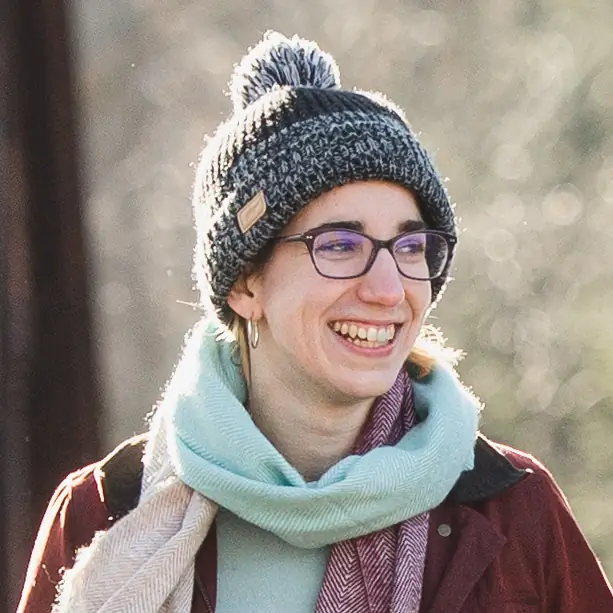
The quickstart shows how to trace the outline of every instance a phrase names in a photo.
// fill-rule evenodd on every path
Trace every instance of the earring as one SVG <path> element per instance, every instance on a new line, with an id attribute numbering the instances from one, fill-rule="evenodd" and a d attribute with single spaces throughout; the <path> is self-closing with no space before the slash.
<path id="1" fill-rule="evenodd" d="M 247 322 L 247 332 L 249 343 L 252 349 L 256 349 L 258 345 L 259 341 L 259 330 L 257 320 L 250 318 Z"/>

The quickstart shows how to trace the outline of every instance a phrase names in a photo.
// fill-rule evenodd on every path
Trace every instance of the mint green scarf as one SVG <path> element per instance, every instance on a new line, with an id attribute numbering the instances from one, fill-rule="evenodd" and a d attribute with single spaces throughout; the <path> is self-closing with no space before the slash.
<path id="1" fill-rule="evenodd" d="M 348 456 L 331 468 L 316 482 L 306 482 L 258 429 L 245 409 L 246 387 L 231 344 L 220 337 L 219 329 L 202 321 L 193 330 L 152 425 L 152 431 L 164 429 L 171 464 L 178 477 L 189 486 L 240 517 L 271 532 L 298 547 L 315 548 L 377 531 L 432 509 L 444 500 L 462 471 L 472 468 L 480 407 L 449 367 L 439 364 L 426 379 L 413 382 L 416 410 L 422 421 L 408 432 L 395 447 L 379 447 L 362 456 Z"/>

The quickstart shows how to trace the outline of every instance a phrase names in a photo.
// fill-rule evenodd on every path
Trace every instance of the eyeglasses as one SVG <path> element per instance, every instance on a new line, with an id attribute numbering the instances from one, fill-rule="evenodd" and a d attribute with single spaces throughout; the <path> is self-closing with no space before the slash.
<path id="1" fill-rule="evenodd" d="M 307 247 L 314 266 L 318 273 L 326 278 L 339 279 L 357 278 L 368 273 L 381 249 L 387 249 L 391 254 L 401 275 L 412 280 L 429 281 L 435 279 L 441 275 L 445 269 L 457 238 L 450 234 L 435 230 L 422 230 L 406 232 L 389 240 L 379 240 L 354 230 L 321 228 L 303 233 L 276 238 L 277 242 L 303 242 Z"/>

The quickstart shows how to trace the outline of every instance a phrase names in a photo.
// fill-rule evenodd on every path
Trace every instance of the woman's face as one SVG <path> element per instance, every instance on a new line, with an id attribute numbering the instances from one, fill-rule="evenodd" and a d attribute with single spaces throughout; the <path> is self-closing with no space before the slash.
<path id="1" fill-rule="evenodd" d="M 393 384 L 416 339 L 431 299 L 430 282 L 407 279 L 400 274 L 389 251 L 382 249 L 368 272 L 361 277 L 349 279 L 332 279 L 321 276 L 313 266 L 307 246 L 301 242 L 277 244 L 270 259 L 259 274 L 247 282 L 252 294 L 252 314 L 259 319 L 260 339 L 257 349 L 251 351 L 252 372 L 267 370 L 282 385 L 308 393 L 323 395 L 328 401 L 349 402 L 376 397 L 386 392 Z M 421 220 L 415 198 L 410 192 L 393 184 L 381 182 L 360 182 L 342 186 L 324 194 L 308 205 L 284 230 L 283 235 L 300 234 L 329 223 L 346 222 L 349 229 L 356 229 L 376 239 L 393 238 Z M 378 337 L 376 341 L 354 341 L 365 333 L 368 338 Z"/>

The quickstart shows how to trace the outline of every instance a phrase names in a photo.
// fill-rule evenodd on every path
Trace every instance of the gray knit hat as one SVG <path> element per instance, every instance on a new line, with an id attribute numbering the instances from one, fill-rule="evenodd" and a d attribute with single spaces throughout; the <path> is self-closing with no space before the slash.
<path id="1" fill-rule="evenodd" d="M 288 39 L 277 32 L 269 32 L 237 65 L 230 83 L 230 91 L 234 108 L 232 116 L 219 127 L 202 151 L 197 173 L 193 199 L 197 236 L 194 272 L 202 300 L 211 302 L 224 320 L 229 314 L 227 300 L 230 290 L 245 268 L 297 213 L 319 195 L 337 186 L 360 180 L 386 180 L 408 188 L 416 195 L 422 216 L 428 227 L 456 234 L 454 215 L 441 177 L 409 126 L 401 110 L 381 94 L 341 90 L 339 70 L 333 58 L 319 49 L 316 43 L 295 37 Z M 448 279 L 448 267 L 441 276 L 431 282 L 433 304 L 440 296 Z"/>

